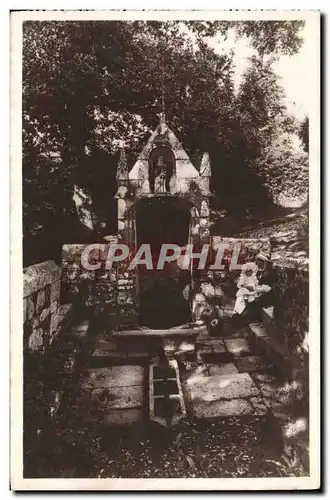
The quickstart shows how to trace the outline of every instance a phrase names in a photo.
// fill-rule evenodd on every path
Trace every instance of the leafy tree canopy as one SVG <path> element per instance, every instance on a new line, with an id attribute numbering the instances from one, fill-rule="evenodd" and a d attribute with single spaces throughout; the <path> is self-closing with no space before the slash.
<path id="1" fill-rule="evenodd" d="M 164 90 L 166 118 L 193 157 L 206 150 L 211 154 L 215 191 L 220 196 L 223 190 L 238 211 L 256 197 L 256 185 L 260 187 L 260 199 L 265 199 L 264 178 L 254 164 L 281 133 L 293 133 L 296 127 L 295 121 L 286 112 L 283 92 L 272 69 L 272 55 L 296 53 L 301 44 L 301 22 L 244 22 L 184 23 L 171 22 L 71 21 L 25 22 L 23 28 L 23 197 L 25 234 L 33 234 L 38 227 L 54 227 L 54 218 L 71 207 L 73 187 L 78 184 L 92 194 L 95 212 L 109 214 L 109 201 L 115 192 L 115 177 L 120 147 L 125 146 L 130 152 L 132 162 L 157 121 L 162 108 Z M 240 37 L 248 37 L 257 54 L 246 71 L 238 93 L 234 89 L 233 54 L 218 54 L 208 45 L 208 38 L 217 34 L 226 35 L 231 28 Z M 270 55 L 265 62 L 262 55 Z"/>

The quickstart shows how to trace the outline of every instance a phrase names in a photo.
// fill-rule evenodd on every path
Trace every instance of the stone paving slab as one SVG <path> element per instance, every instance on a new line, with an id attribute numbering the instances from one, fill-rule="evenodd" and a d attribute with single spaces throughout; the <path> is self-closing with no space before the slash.
<path id="1" fill-rule="evenodd" d="M 240 373 L 244 373 L 249 372 L 266 371 L 270 368 L 270 364 L 265 357 L 259 356 L 244 356 L 235 358 L 235 363 Z"/>
<path id="2" fill-rule="evenodd" d="M 230 400 L 218 400 L 207 403 L 203 401 L 196 401 L 192 403 L 191 409 L 194 415 L 198 419 L 205 419 L 221 417 L 229 417 L 236 416 L 251 415 L 255 413 L 254 409 L 248 401 L 244 399 L 234 399 Z"/>
<path id="3" fill-rule="evenodd" d="M 210 364 L 208 365 L 208 369 L 209 375 L 223 375 L 239 373 L 234 363 L 225 363 L 220 365 L 216 364 Z"/>
<path id="4" fill-rule="evenodd" d="M 198 346 L 197 348 L 197 352 L 199 356 L 202 356 L 206 354 L 210 354 L 214 351 L 213 350 L 212 346 L 208 345 L 204 346 L 204 345 L 202 346 Z M 225 349 L 224 350 L 225 352 Z"/>
<path id="5" fill-rule="evenodd" d="M 213 352 L 203 353 L 201 356 L 199 352 L 197 355 L 197 359 L 198 359 L 200 363 L 215 364 L 219 364 L 228 363 L 233 361 L 233 357 L 231 353 L 228 353 L 228 351 L 223 351 L 221 350 L 220 352 L 212 351 Z"/>
<path id="6" fill-rule="evenodd" d="M 81 383 L 81 388 L 93 388 L 91 389 L 106 387 L 140 386 L 144 384 L 145 373 L 143 367 L 138 365 L 125 365 L 121 366 L 115 366 L 102 368 L 88 369 Z"/>
<path id="7" fill-rule="evenodd" d="M 98 339 L 95 346 L 95 349 L 114 350 L 118 349 L 117 348 L 117 343 L 110 339 Z"/>
<path id="8" fill-rule="evenodd" d="M 205 362 L 213 364 L 218 363 L 225 363 L 231 361 L 232 357 L 231 353 L 228 352 L 222 339 L 209 339 L 196 345 L 197 358 L 201 364 Z"/>
<path id="9" fill-rule="evenodd" d="M 115 358 L 125 360 L 127 359 L 127 354 L 124 352 L 112 349 L 111 346 L 100 346 L 102 347 L 97 347 L 94 351 L 92 355 L 92 364 L 96 357 L 97 358 Z"/>
<path id="10" fill-rule="evenodd" d="M 198 374 L 188 378 L 184 386 L 184 390 L 191 401 L 198 400 L 211 402 L 211 401 L 223 399 L 248 398 L 254 396 L 260 396 L 260 391 L 256 386 L 248 373 L 236 373 L 238 374 L 222 375 L 214 375 L 206 377 Z"/>
<path id="11" fill-rule="evenodd" d="M 239 328 L 234 328 L 233 329 L 231 325 L 224 325 L 223 329 L 222 330 L 222 337 L 225 339 L 242 338 L 246 338 L 248 337 L 248 333 L 246 328 L 245 327 Z"/>
<path id="12" fill-rule="evenodd" d="M 214 338 L 207 338 L 207 339 L 200 341 L 196 342 L 196 348 L 200 348 L 202 346 L 216 346 L 220 345 L 224 346 L 224 342 L 222 339 Z"/>
<path id="13" fill-rule="evenodd" d="M 212 348 L 213 352 L 216 353 L 226 353 L 227 355 L 227 351 L 224 345 L 222 344 L 218 344 L 220 345 L 213 345 Z"/>
<path id="14" fill-rule="evenodd" d="M 142 407 L 143 403 L 144 395 L 144 390 L 143 386 L 131 386 L 127 387 L 120 387 L 106 388 L 94 389 L 91 394 L 91 400 L 92 404 L 96 405 L 100 409 L 118 409 L 133 408 Z"/>
<path id="15" fill-rule="evenodd" d="M 179 342 L 173 339 L 165 339 L 163 342 L 163 347 L 165 351 L 172 352 L 182 351 L 183 352 L 194 352 L 195 350 L 195 344 L 191 342 L 185 341 L 179 341 Z"/>
<path id="16" fill-rule="evenodd" d="M 109 425 L 114 425 L 123 426 L 128 425 L 135 422 L 143 420 L 143 414 L 141 409 L 137 408 L 127 408 L 129 409 L 111 410 L 104 413 L 103 423 Z"/>
<path id="17" fill-rule="evenodd" d="M 225 340 L 226 348 L 227 346 L 228 351 L 237 356 L 251 353 L 251 347 L 247 340 L 244 338 L 237 338 L 235 339 L 229 339 Z"/>
<path id="18" fill-rule="evenodd" d="M 104 345 L 95 349 L 92 355 L 91 363 L 93 367 L 98 364 L 98 361 L 106 360 L 108 365 L 111 365 L 112 363 L 121 364 L 126 363 L 126 365 L 135 361 L 140 360 L 146 360 L 150 358 L 150 353 L 147 351 L 133 351 L 125 352 L 122 350 L 114 349 L 110 346 Z"/>

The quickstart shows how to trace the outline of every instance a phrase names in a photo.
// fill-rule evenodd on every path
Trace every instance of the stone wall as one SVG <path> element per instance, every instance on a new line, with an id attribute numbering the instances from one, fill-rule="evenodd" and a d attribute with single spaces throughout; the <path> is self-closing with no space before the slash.
<path id="1" fill-rule="evenodd" d="M 24 349 L 34 353 L 44 353 L 51 344 L 58 333 L 58 314 L 60 303 L 61 275 L 61 269 L 52 261 L 47 261 L 29 267 L 24 270 L 23 314 L 24 330 Z"/>
<path id="2" fill-rule="evenodd" d="M 35 463 L 44 459 L 43 453 L 48 453 L 47 448 L 48 439 L 53 430 L 54 423 L 73 374 L 75 368 L 77 349 L 77 341 L 70 342 L 68 334 L 73 318 L 73 308 L 71 304 L 61 304 L 61 269 L 52 261 L 46 261 L 24 269 L 23 303 L 24 307 L 23 332 L 24 412 L 24 433 L 23 437 L 24 455 L 24 476 L 28 478 L 31 470 L 35 471 Z"/>
<path id="3" fill-rule="evenodd" d="M 127 262 L 114 263 L 112 269 L 106 269 L 105 266 L 108 255 L 109 245 L 101 244 L 95 247 L 89 254 L 89 264 L 100 264 L 98 269 L 92 270 L 85 269 L 81 262 L 82 253 L 88 245 L 63 245 L 62 254 L 62 290 L 63 300 L 74 304 L 81 313 L 89 317 L 93 316 L 111 326 L 117 325 L 136 324 L 137 320 L 137 305 L 135 271 L 129 271 Z"/>
<path id="4" fill-rule="evenodd" d="M 82 264 L 82 254 L 88 245 L 64 245 L 62 252 L 62 291 L 63 301 L 75 304 L 90 317 L 91 315 L 105 321 L 108 326 L 112 326 L 119 329 L 124 326 L 138 324 L 138 315 L 139 301 L 136 271 L 128 269 L 128 261 L 113 263 L 112 269 L 106 270 L 105 265 L 110 245 L 101 244 L 95 246 L 90 253 L 89 263 L 99 265 L 98 269 L 92 270 L 86 270 Z M 270 253 L 270 244 L 269 239 L 240 239 L 212 237 L 207 233 L 208 225 L 208 206 L 206 200 L 201 199 L 196 211 L 195 218 L 192 222 L 191 231 L 197 234 L 191 234 L 191 241 L 197 246 L 206 243 L 210 243 L 216 254 L 215 245 L 220 244 L 226 245 L 226 250 L 224 254 L 223 263 L 229 262 L 236 245 L 240 245 L 240 251 L 237 262 L 241 264 L 251 255 L 255 255 L 260 251 Z M 205 295 L 205 301 L 209 303 L 214 301 L 219 305 L 226 306 L 225 301 L 229 302 L 228 307 L 232 307 L 230 301 L 235 295 L 237 278 L 240 272 L 239 270 L 229 271 L 226 265 L 224 270 L 202 270 L 194 269 L 192 278 L 193 294 Z M 191 309 L 194 307 L 192 298 Z"/>

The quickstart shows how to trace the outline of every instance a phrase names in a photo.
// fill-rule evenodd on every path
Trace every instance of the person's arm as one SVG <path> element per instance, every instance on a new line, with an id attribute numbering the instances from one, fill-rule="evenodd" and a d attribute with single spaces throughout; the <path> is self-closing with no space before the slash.
<path id="1" fill-rule="evenodd" d="M 237 284 L 237 288 L 241 288 L 245 286 L 245 277 L 241 274 L 238 280 Z"/>

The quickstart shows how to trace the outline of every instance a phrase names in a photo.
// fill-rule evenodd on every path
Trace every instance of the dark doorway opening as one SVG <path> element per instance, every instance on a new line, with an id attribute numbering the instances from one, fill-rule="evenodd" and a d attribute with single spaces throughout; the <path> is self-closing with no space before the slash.
<path id="1" fill-rule="evenodd" d="M 140 308 L 140 324 L 153 328 L 167 328 L 190 322 L 191 316 L 188 298 L 190 282 L 190 271 L 180 269 L 175 261 L 165 265 L 163 270 L 157 270 L 156 268 L 162 243 L 175 244 L 181 247 L 187 246 L 189 235 L 190 213 L 188 203 L 184 200 L 167 196 L 158 196 L 160 197 L 147 198 L 139 201 L 136 209 L 137 247 L 146 243 L 150 245 L 153 262 L 153 270 L 146 270 L 145 266 L 138 267 L 139 296 Z"/>

